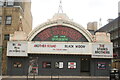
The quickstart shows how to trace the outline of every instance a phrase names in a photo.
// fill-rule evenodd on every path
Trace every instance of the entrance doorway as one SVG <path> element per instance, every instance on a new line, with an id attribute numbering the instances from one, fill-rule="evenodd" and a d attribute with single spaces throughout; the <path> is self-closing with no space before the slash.
<path id="1" fill-rule="evenodd" d="M 88 58 L 81 58 L 81 70 L 80 74 L 83 76 L 89 76 L 90 74 L 90 59 Z"/>

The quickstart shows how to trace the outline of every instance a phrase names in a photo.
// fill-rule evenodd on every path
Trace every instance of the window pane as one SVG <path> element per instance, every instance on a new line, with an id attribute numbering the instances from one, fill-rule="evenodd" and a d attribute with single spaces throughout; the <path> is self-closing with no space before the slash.
<path id="1" fill-rule="evenodd" d="M 4 4 L 4 0 L 0 0 L 0 6 L 3 6 Z"/>
<path id="2" fill-rule="evenodd" d="M 7 5 L 14 5 L 14 0 L 7 0 Z"/>
<path id="3" fill-rule="evenodd" d="M 6 21 L 6 24 L 11 24 L 11 21 Z"/>
<path id="4" fill-rule="evenodd" d="M 10 18 L 8 15 L 7 20 L 11 20 L 11 16 Z"/>
<path id="5" fill-rule="evenodd" d="M 5 34 L 4 36 L 4 40 L 9 40 L 9 36 L 10 38 L 9 34 Z"/>
<path id="6" fill-rule="evenodd" d="M 12 17 L 10 16 L 6 16 L 6 24 L 9 25 L 12 23 Z"/>

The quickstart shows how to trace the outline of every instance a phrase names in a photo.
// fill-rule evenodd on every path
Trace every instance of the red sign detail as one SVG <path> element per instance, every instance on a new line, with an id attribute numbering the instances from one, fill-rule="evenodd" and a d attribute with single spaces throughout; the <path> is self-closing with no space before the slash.
<path id="1" fill-rule="evenodd" d="M 56 46 L 57 45 L 52 45 L 40 44 L 35 44 L 34 47 L 46 47 L 55 48 Z"/>
<path id="2" fill-rule="evenodd" d="M 43 41 L 46 40 L 55 35 L 63 35 L 70 38 L 71 39 L 77 41 L 82 37 L 85 37 L 83 35 L 76 30 L 73 29 L 69 27 L 59 26 L 54 26 L 56 27 L 51 27 L 44 30 L 37 34 L 39 35 L 36 36 L 37 38 L 41 38 L 39 39 Z"/>

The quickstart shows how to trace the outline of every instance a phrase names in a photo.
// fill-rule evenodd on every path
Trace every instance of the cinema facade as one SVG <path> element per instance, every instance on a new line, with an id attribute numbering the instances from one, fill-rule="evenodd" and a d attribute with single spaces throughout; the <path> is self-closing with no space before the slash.
<path id="1" fill-rule="evenodd" d="M 79 24 L 75 23 L 69 19 L 68 18 L 65 14 L 59 14 L 61 13 L 57 14 L 51 19 L 47 22 L 42 24 L 36 28 L 27 36 L 26 40 L 22 40 L 19 36 L 20 35 L 15 36 L 15 33 L 7 45 L 7 72 L 8 75 L 29 75 L 48 76 L 54 75 L 67 76 L 107 76 L 109 75 L 109 71 L 111 67 L 111 58 L 113 58 L 112 44 L 110 41 L 106 42 L 95 42 L 91 34 Z"/>

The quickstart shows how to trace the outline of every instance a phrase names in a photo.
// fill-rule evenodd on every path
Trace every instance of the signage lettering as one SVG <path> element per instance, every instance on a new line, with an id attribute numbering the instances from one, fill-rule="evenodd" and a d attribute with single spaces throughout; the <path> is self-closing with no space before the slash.
<path id="1" fill-rule="evenodd" d="M 56 46 L 57 45 L 53 45 L 43 44 L 35 44 L 34 47 L 48 47 L 55 48 Z"/>
<path id="2" fill-rule="evenodd" d="M 113 58 L 113 53 L 112 49 L 113 47 L 111 43 L 110 44 L 106 43 L 108 44 L 101 44 L 97 43 L 93 45 L 93 51 L 92 58 Z"/>
<path id="3" fill-rule="evenodd" d="M 85 45 L 65 45 L 65 48 L 85 48 Z"/>
<path id="4" fill-rule="evenodd" d="M 76 42 L 72 42 L 74 43 L 68 42 L 41 42 L 35 41 L 37 42 L 33 41 L 35 42 L 30 41 L 32 42 L 14 41 L 9 41 L 8 43 L 7 56 L 28 56 L 28 53 L 32 53 L 35 54 L 33 53 L 42 54 L 40 53 L 45 54 L 55 54 L 53 53 L 58 54 L 81 54 L 92 55 L 92 58 L 113 58 L 113 47 L 112 43 L 92 43 L 88 44 L 90 43 Z M 56 38 L 59 36 L 54 36 L 54 38 Z M 63 38 L 66 36 L 61 36 L 61 38 Z"/>
<path id="5" fill-rule="evenodd" d="M 76 48 L 85 48 L 85 45 L 76 45 Z"/>
<path id="6" fill-rule="evenodd" d="M 23 50 L 9 50 L 9 52 L 26 52 Z"/>
<path id="7" fill-rule="evenodd" d="M 65 36 L 53 36 L 52 41 L 68 41 L 68 38 Z"/>
<path id="8" fill-rule="evenodd" d="M 37 34 L 37 36 L 32 40 L 38 40 L 42 41 L 46 40 L 59 41 L 68 41 L 68 38 L 72 39 L 72 41 L 78 41 L 83 38 L 86 40 L 86 39 L 81 33 L 76 30 L 73 29 L 69 27 L 61 26 L 54 26 L 49 28 L 48 28 L 44 30 Z M 58 35 L 56 36 L 61 35 L 68 37 L 64 39 L 58 38 L 53 38 L 54 36 Z"/>
<path id="9" fill-rule="evenodd" d="M 65 45 L 65 48 L 74 48 L 74 45 Z"/>
<path id="10" fill-rule="evenodd" d="M 28 48 L 26 47 L 28 46 L 27 42 L 23 41 L 12 41 L 8 42 L 7 48 L 8 46 L 7 52 L 7 56 L 28 56 L 27 51 Z"/>
<path id="11" fill-rule="evenodd" d="M 99 48 L 96 48 L 98 49 L 94 52 L 97 54 L 110 54 L 110 51 L 107 50 L 109 49 L 104 47 L 106 46 L 99 44 Z"/>

